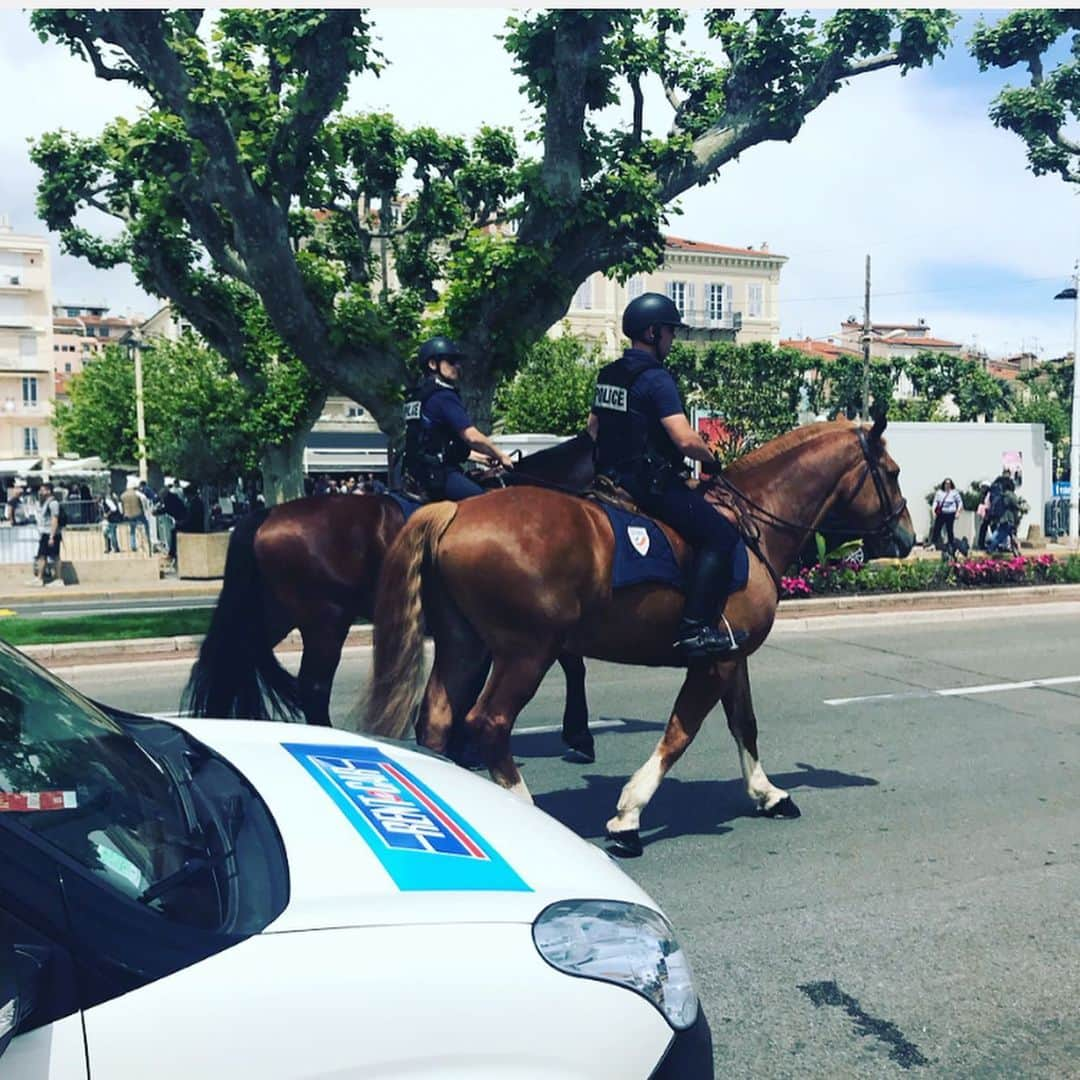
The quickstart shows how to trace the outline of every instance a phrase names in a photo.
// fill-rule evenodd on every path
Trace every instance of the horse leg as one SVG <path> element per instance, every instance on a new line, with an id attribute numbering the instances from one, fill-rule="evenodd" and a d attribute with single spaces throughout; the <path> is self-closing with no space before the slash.
<path id="1" fill-rule="evenodd" d="M 475 740 L 495 782 L 531 803 L 532 797 L 513 759 L 510 748 L 510 735 L 516 717 L 532 697 L 554 660 L 555 652 L 529 656 L 496 656 L 489 679 L 481 695 L 466 717 L 466 727 Z"/>
<path id="2" fill-rule="evenodd" d="M 464 731 L 464 715 L 481 694 L 487 675 L 489 663 L 486 654 L 460 648 L 460 644 L 437 638 L 434 661 L 417 722 L 417 742 L 426 748 L 450 756 L 457 764 L 468 765 L 468 745 Z"/>
<path id="3" fill-rule="evenodd" d="M 641 855 L 643 850 L 639 830 L 641 812 L 652 798 L 664 777 L 682 755 L 695 737 L 705 717 L 721 696 L 728 664 L 692 665 L 679 692 L 665 731 L 649 759 L 634 773 L 621 792 L 615 816 L 606 823 L 606 834 L 614 845 L 614 854 L 635 857 Z"/>
<path id="4" fill-rule="evenodd" d="M 303 651 L 298 677 L 301 703 L 307 724 L 331 727 L 329 709 L 333 680 L 340 661 L 342 649 L 348 630 L 348 626 L 343 627 L 330 624 L 302 627 Z"/>
<path id="5" fill-rule="evenodd" d="M 794 818 L 800 816 L 800 811 L 787 792 L 773 785 L 762 768 L 758 755 L 756 718 L 752 703 L 747 661 L 745 657 L 737 659 L 734 675 L 725 688 L 722 699 L 730 731 L 738 748 L 741 768 L 748 794 L 759 810 L 768 816 Z"/>
<path id="6" fill-rule="evenodd" d="M 566 696 L 562 726 L 562 740 L 568 749 L 564 756 L 565 760 L 588 764 L 595 762 L 595 743 L 588 726 L 588 710 L 585 692 L 585 667 L 583 658 L 563 652 L 557 659 L 564 672 L 566 683 Z"/>

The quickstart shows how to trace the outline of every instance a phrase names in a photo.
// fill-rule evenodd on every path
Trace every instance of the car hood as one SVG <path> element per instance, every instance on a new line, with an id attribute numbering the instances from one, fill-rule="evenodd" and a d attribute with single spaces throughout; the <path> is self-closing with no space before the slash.
<path id="1" fill-rule="evenodd" d="M 268 722 L 169 718 L 231 762 L 261 794 L 277 824 L 286 850 L 290 879 L 290 902 L 267 933 L 351 926 L 483 922 L 531 922 L 550 902 L 575 898 L 615 899 L 656 908 L 656 904 L 598 848 L 585 842 L 546 813 L 442 758 L 418 752 L 403 745 L 338 730 Z"/>

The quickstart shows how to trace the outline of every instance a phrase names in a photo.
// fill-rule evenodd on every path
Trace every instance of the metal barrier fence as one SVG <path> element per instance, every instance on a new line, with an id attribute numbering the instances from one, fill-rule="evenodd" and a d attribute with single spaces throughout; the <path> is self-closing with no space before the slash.
<path id="1" fill-rule="evenodd" d="M 147 514 L 145 528 L 142 522 L 107 523 L 97 500 L 68 500 L 61 501 L 67 521 L 62 530 L 61 560 L 69 562 L 106 558 L 151 558 L 154 554 L 168 551 L 171 534 L 174 527 L 173 519 L 167 514 Z M 40 534 L 39 526 L 32 516 L 32 504 L 21 507 L 15 523 L 7 521 L 0 523 L 0 564 L 31 564 L 36 555 Z"/>

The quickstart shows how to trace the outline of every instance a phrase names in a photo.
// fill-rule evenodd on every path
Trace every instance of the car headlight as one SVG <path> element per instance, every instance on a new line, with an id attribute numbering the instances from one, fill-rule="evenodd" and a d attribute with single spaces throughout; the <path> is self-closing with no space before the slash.
<path id="1" fill-rule="evenodd" d="M 657 1007 L 673 1027 L 680 1030 L 690 1027 L 697 1017 L 698 1001 L 688 960 L 665 917 L 642 905 L 603 900 L 573 900 L 555 903 L 544 910 L 532 925 L 536 948 L 548 963 L 567 974 L 614 983 L 639 993 Z"/>

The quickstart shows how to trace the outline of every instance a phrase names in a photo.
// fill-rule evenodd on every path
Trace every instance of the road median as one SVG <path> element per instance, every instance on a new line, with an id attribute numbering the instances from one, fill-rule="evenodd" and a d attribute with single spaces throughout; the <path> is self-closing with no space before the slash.
<path id="1" fill-rule="evenodd" d="M 1080 585 L 1046 585 L 960 590 L 927 593 L 859 594 L 781 601 L 773 633 L 795 633 L 837 627 L 883 626 L 892 623 L 959 621 L 1037 614 L 1068 616 L 1080 615 Z M 194 634 L 167 637 L 22 646 L 22 651 L 49 668 L 82 664 L 130 663 L 155 660 L 194 660 L 203 638 Z M 347 648 L 371 646 L 371 625 L 365 624 L 352 627 L 345 643 Z M 300 651 L 303 642 L 298 631 L 292 631 L 276 650 L 283 654 Z"/>

